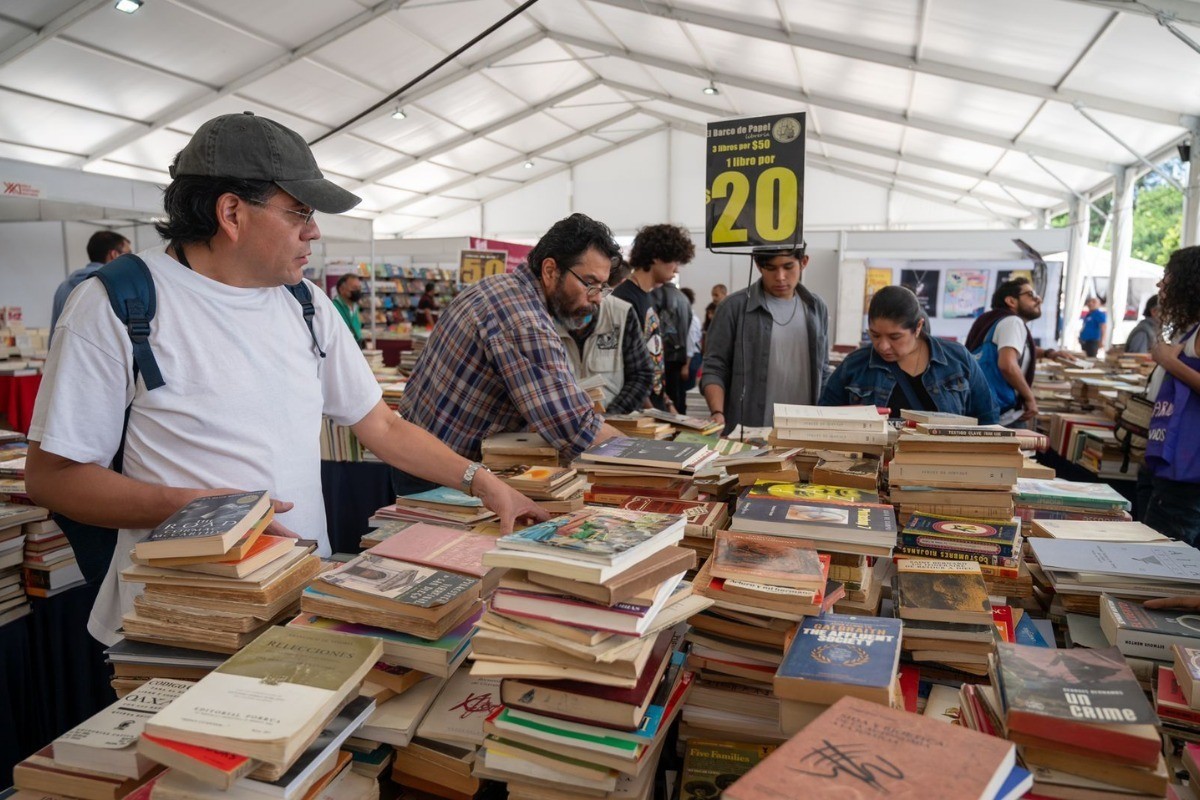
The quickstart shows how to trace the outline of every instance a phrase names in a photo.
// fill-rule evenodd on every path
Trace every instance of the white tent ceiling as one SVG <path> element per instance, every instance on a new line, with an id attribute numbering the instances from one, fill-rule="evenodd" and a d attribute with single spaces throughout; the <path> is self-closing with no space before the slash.
<path id="1" fill-rule="evenodd" d="M 808 167 L 975 210 L 984 218 L 1027 219 L 1101 186 L 1140 157 L 1161 158 L 1200 125 L 1200 56 L 1166 27 L 1200 40 L 1200 3 L 1185 0 L 749 0 L 542 0 L 399 98 L 314 146 L 325 174 L 365 197 L 355 214 L 376 219 L 376 231 L 408 234 L 669 128 L 699 134 L 711 119 L 804 110 L 809 114 Z M 204 119 L 246 109 L 279 120 L 314 141 L 379 102 L 519 5 L 508 0 L 150 0 L 133 16 L 117 12 L 111 0 L 0 0 L 0 157 L 163 183 L 169 161 Z M 390 117 L 398 103 L 408 115 L 403 121 Z M 711 80 L 720 94 L 701 93 Z"/>

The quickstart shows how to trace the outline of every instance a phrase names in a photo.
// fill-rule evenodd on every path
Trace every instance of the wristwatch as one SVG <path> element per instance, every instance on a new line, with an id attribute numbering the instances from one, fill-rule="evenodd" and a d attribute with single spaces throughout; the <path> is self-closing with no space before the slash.
<path id="1" fill-rule="evenodd" d="M 480 462 L 471 461 L 468 465 L 462 476 L 461 483 L 461 490 L 466 494 L 473 497 L 472 486 L 475 475 L 481 468 L 488 471 Z"/>

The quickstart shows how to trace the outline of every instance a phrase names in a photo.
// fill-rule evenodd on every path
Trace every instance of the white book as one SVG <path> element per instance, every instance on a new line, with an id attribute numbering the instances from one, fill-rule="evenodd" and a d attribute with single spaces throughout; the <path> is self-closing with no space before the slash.
<path id="1" fill-rule="evenodd" d="M 423 680 L 403 693 L 380 705 L 356 733 L 357 737 L 402 748 L 407 746 L 415 734 L 419 723 L 424 717 L 446 680 L 432 677 Z"/>
<path id="2" fill-rule="evenodd" d="M 781 404 L 775 404 L 773 421 L 776 428 L 788 427 L 875 431 L 887 432 L 887 418 L 879 413 L 874 406 L 840 406 L 836 407 Z"/>

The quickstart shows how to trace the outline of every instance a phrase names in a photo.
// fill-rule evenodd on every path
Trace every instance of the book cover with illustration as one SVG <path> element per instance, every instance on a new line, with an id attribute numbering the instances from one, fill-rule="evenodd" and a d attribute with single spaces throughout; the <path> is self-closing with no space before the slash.
<path id="1" fill-rule="evenodd" d="M 688 739 L 680 787 L 682 800 L 712 800 L 718 797 L 743 775 L 762 761 L 776 749 L 776 745 L 742 742 L 694 739 Z"/>
<path id="2" fill-rule="evenodd" d="M 491 470 L 495 475 L 511 485 L 522 485 L 538 487 L 553 487 L 569 480 L 577 474 L 576 470 L 568 468 L 545 466 L 513 465 L 513 466 Z"/>
<path id="3" fill-rule="evenodd" d="M 424 523 L 414 523 L 399 535 L 390 537 L 365 552 L 374 555 L 434 568 L 466 573 L 478 577 L 485 575 L 489 569 L 482 564 L 482 555 L 495 547 L 496 537 Z"/>
<path id="4" fill-rule="evenodd" d="M 482 500 L 455 489 L 440 486 L 426 491 L 401 496 L 397 498 L 397 503 L 415 502 L 438 505 L 444 505 L 468 508 L 482 508 Z"/>
<path id="5" fill-rule="evenodd" d="M 746 492 L 737 504 L 732 528 L 742 531 L 847 542 L 854 542 L 885 547 L 890 551 L 896 539 L 896 521 L 893 507 L 887 504 L 792 500 L 773 498 L 752 497 Z"/>
<path id="6" fill-rule="evenodd" d="M 877 492 L 861 489 L 824 484 L 774 481 L 761 478 L 744 492 L 744 496 L 752 498 L 774 498 L 790 500 L 832 501 L 854 503 L 879 503 L 879 496 Z"/>
<path id="7" fill-rule="evenodd" d="M 969 519 L 918 511 L 914 511 L 903 529 L 903 534 L 918 537 L 930 537 L 935 539 L 960 541 L 970 543 L 985 543 L 998 549 L 997 555 L 1012 556 L 1014 546 L 1020 543 L 1021 527 L 1018 521 L 1011 519 Z M 919 538 L 913 543 L 919 543 Z"/>
<path id="8" fill-rule="evenodd" d="M 1002 642 L 996 645 L 997 668 L 1002 702 L 1012 723 L 1014 717 L 1032 717 L 1030 732 L 1037 734 L 1037 719 L 1052 719 L 1123 725 L 1158 725 L 1158 719 L 1136 678 L 1119 650 L 1114 647 L 1099 649 L 1049 649 Z"/>
<path id="9" fill-rule="evenodd" d="M 895 601 L 897 612 L 902 619 L 985 624 L 993 619 L 987 588 L 979 563 L 972 561 L 930 560 L 905 558 L 899 561 L 897 567 Z"/>
<path id="10" fill-rule="evenodd" d="M 822 590 L 828 570 L 829 555 L 821 556 L 810 543 L 787 538 L 723 530 L 717 533 L 711 572 L 713 577 L 734 580 L 744 580 L 803 589 Z"/>
<path id="11" fill-rule="evenodd" d="M 456 671 L 441 689 L 417 729 L 417 735 L 422 738 L 474 747 L 482 745 L 484 739 L 483 724 L 490 714 L 500 707 L 500 678 L 472 676 L 469 667 L 464 666 Z"/>
<path id="12" fill-rule="evenodd" d="M 500 548 L 554 554 L 600 561 L 609 561 L 639 548 L 656 549 L 653 545 L 660 542 L 664 547 L 682 538 L 684 519 L 681 515 L 633 511 L 621 509 L 589 507 L 549 520 L 499 538 L 497 542 Z"/>
<path id="13" fill-rule="evenodd" d="M 1129 510 L 1132 504 L 1108 484 L 1079 482 L 1062 479 L 1047 479 L 1019 478 L 1017 482 L 1016 500 L 1018 505 L 1041 505 L 1081 507 L 1120 510 Z"/>
<path id="14" fill-rule="evenodd" d="M 474 596 L 480 584 L 476 579 L 385 557 L 369 552 L 360 555 L 331 571 L 321 575 L 317 582 L 318 588 L 329 587 L 425 609 L 445 605 L 466 596 Z"/>
<path id="15" fill-rule="evenodd" d="M 897 618 L 865 617 L 837 614 L 825 614 L 819 617 L 806 617 L 801 624 L 776 673 L 774 682 L 776 694 L 785 698 L 808 700 L 810 692 L 799 688 L 798 683 L 817 682 L 827 684 L 843 684 L 876 689 L 883 695 L 888 694 L 894 682 L 899 658 L 902 624 Z"/>
<path id="16" fill-rule="evenodd" d="M 842 698 L 724 792 L 723 800 L 779 800 L 783 798 L 838 798 L 844 800 L 891 797 L 947 800 L 1020 796 L 1022 790 L 1001 794 L 999 790 L 1015 769 L 1015 746 L 1010 742 L 956 725 L 852 698 Z M 948 769 L 946 765 L 970 765 L 970 769 Z"/>
<path id="17" fill-rule="evenodd" d="M 152 530 L 146 538 L 134 546 L 138 558 L 151 558 L 193 554 L 192 547 L 211 540 L 222 544 L 219 554 L 227 551 L 270 509 L 270 499 L 266 491 L 200 497 L 185 505 Z"/>

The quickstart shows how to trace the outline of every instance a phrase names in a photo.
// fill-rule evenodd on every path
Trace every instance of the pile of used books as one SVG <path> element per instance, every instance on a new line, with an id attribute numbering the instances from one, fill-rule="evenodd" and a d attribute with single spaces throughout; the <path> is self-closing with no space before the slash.
<path id="1" fill-rule="evenodd" d="M 671 424 L 640 413 L 621 414 L 614 414 L 605 416 L 605 422 L 615 428 L 627 437 L 642 439 L 661 440 L 670 439 L 675 431 Z"/>
<path id="2" fill-rule="evenodd" d="M 476 776 L 508 782 L 509 797 L 604 797 L 608 796 L 649 797 L 661 747 L 691 681 L 681 666 L 682 624 L 708 605 L 682 577 L 695 564 L 692 551 L 677 546 L 685 531 L 683 516 L 587 507 L 581 510 L 500 538 L 483 563 L 510 570 L 501 580 L 472 644 L 472 676 L 500 679 L 500 702 L 485 723 L 486 738 L 475 768 Z"/>
<path id="3" fill-rule="evenodd" d="M 890 431 L 886 415 L 872 406 L 829 407 L 775 404 L 770 442 L 777 446 L 824 450 L 881 457 L 889 443 Z"/>
<path id="4" fill-rule="evenodd" d="M 638 496 L 677 500 L 697 498 L 692 476 L 719 456 L 704 444 L 623 437 L 615 437 L 587 448 L 572 466 L 584 474 L 590 486 L 584 497 L 588 504 L 620 506 L 630 497 Z"/>
<path id="5" fill-rule="evenodd" d="M 1020 522 L 1016 517 L 992 518 L 979 516 L 961 517 L 917 511 L 911 513 L 899 535 L 896 548 L 897 556 L 967 561 L 977 562 L 990 594 L 1030 599 L 1033 595 L 1032 577 L 1022 563 L 1023 541 Z"/>
<path id="6" fill-rule="evenodd" d="M 896 613 L 904 624 L 903 648 L 912 662 L 937 662 L 956 670 L 986 676 L 989 657 L 993 651 L 995 636 L 992 606 L 979 564 L 970 560 L 934 560 L 906 558 L 898 562 L 893 591 L 893 601 Z"/>
<path id="7" fill-rule="evenodd" d="M 437 487 L 430 490 L 398 497 L 395 504 L 378 509 L 370 521 L 371 525 L 381 521 L 397 520 L 411 522 L 423 522 L 466 530 L 495 519 L 495 514 L 484 507 L 481 500 L 456 489 L 445 487 Z"/>
<path id="8" fill-rule="evenodd" d="M 966 518 L 1010 519 L 1014 516 L 1012 494 L 1024 462 L 1020 442 L 1014 431 L 997 426 L 953 426 L 920 423 L 912 430 L 903 431 L 896 445 L 896 454 L 887 467 L 892 500 L 900 507 L 902 520 L 916 511 Z"/>
<path id="9" fill-rule="evenodd" d="M 48 519 L 48 510 L 36 506 L 0 503 L 0 625 L 22 618 L 29 613 L 27 589 L 29 582 L 27 571 L 22 569 L 23 564 L 42 558 L 48 559 L 42 569 L 49 569 L 63 560 L 58 551 L 64 548 L 76 573 L 79 569 L 74 563 L 73 553 L 55 524 Z M 58 535 L 40 532 L 49 524 Z M 38 594 L 38 587 L 35 583 L 33 594 Z M 31 544 L 30 536 L 37 540 Z M 42 576 L 34 576 L 36 582 Z M 40 583 L 49 583 L 48 578 Z"/>
<path id="10" fill-rule="evenodd" d="M 620 507 L 629 510 L 664 514 L 683 515 L 686 519 L 682 544 L 696 551 L 699 559 L 707 558 L 712 552 L 713 541 L 718 531 L 727 527 L 729 519 L 728 504 L 724 502 L 693 500 L 672 500 L 641 496 L 634 496 L 625 500 Z"/>
<path id="11" fill-rule="evenodd" d="M 301 590 L 321 569 L 313 545 L 265 532 L 273 519 L 272 503 L 265 491 L 200 497 L 180 509 L 134 546 L 131 565 L 121 572 L 121 581 L 145 585 L 142 594 L 135 598 L 134 608 L 123 617 L 124 637 L 135 641 L 229 654 L 235 653 L 272 626 L 296 615 Z"/>
<path id="12" fill-rule="evenodd" d="M 1023 762 L 1034 774 L 1034 792 L 1051 796 L 1103 796 L 1112 792 L 1124 797 L 1165 797 L 1169 775 L 1163 755 L 1159 720 L 1134 675 L 1116 648 L 1062 650 L 1000 643 L 991 665 L 991 686 L 973 687 L 977 715 L 964 716 L 964 725 L 998 734 L 1016 743 Z"/>
<path id="13" fill-rule="evenodd" d="M 1129 521 L 1131 503 L 1108 484 L 1079 482 L 1062 479 L 1043 480 L 1026 478 L 1021 478 L 1017 481 L 1016 494 L 1016 512 L 1027 532 L 1035 520 L 1084 520 L 1098 522 L 1114 522 Z"/>

